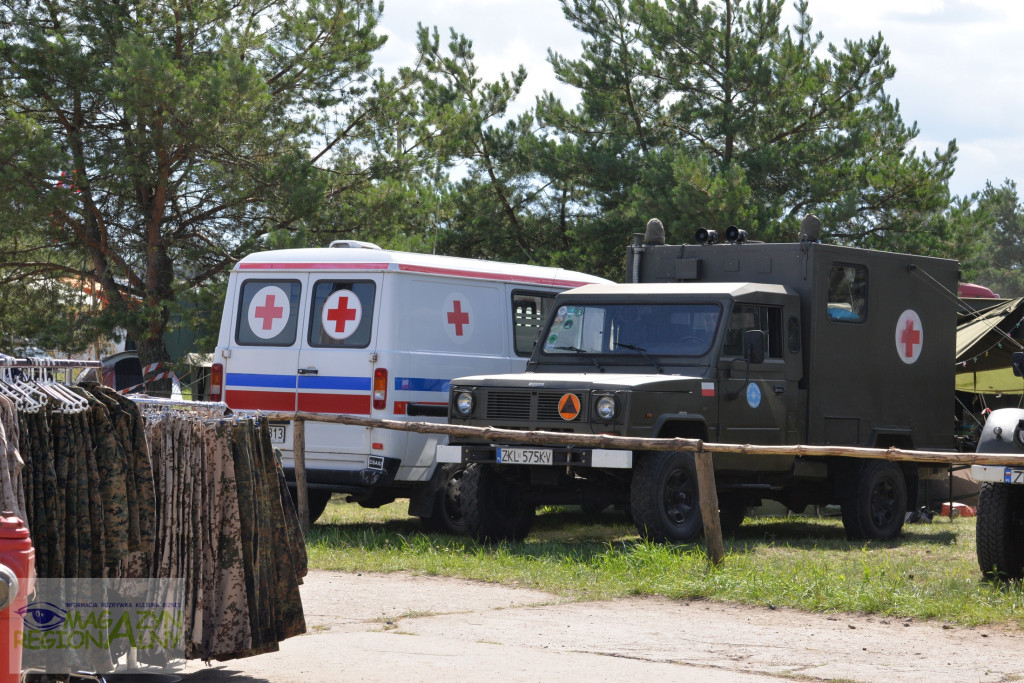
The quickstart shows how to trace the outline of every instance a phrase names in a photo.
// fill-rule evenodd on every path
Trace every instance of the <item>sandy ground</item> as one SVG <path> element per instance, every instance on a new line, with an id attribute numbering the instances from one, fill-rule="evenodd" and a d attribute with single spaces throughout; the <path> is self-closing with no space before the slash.
<path id="1" fill-rule="evenodd" d="M 813 615 L 791 610 L 655 598 L 635 598 L 577 603 L 543 592 L 462 580 L 403 574 L 384 575 L 313 571 L 301 590 L 309 633 L 282 642 L 280 652 L 210 665 L 192 661 L 183 674 L 184 683 L 287 683 L 331 681 L 604 681 L 634 679 L 716 682 L 801 681 L 979 682 L 1024 680 L 1024 632 L 987 627 L 968 629 L 931 622 L 885 619 L 859 615 Z"/>

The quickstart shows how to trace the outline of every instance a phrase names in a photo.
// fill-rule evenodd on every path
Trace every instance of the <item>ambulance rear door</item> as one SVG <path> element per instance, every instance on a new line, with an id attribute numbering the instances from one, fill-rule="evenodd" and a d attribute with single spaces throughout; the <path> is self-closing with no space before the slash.
<path id="1" fill-rule="evenodd" d="M 382 272 L 343 272 L 315 272 L 310 275 L 304 328 L 300 331 L 297 371 L 297 406 L 299 411 L 367 416 L 371 414 L 373 377 L 376 356 L 375 339 L 379 315 Z M 324 483 L 353 483 L 342 472 L 353 472 L 367 467 L 370 450 L 370 430 L 364 427 L 306 421 L 306 467 L 311 470 L 333 470 L 341 479 Z"/>
<path id="2" fill-rule="evenodd" d="M 261 274 L 241 275 L 228 295 L 235 303 L 229 343 L 224 360 L 225 372 L 224 382 L 225 400 L 232 409 L 293 412 L 296 408 L 296 375 L 302 324 L 304 317 L 302 302 L 307 276 L 301 273 Z M 282 445 L 285 430 L 279 424 L 272 432 L 278 445 Z"/>

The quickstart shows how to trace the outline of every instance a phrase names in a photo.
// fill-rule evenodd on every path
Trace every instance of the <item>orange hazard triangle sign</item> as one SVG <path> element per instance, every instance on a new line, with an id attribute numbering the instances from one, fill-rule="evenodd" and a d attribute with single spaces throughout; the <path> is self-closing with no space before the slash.
<path id="1" fill-rule="evenodd" d="M 567 393 L 560 398 L 558 406 L 559 415 L 566 421 L 575 419 L 580 414 L 580 400 L 575 394 Z"/>

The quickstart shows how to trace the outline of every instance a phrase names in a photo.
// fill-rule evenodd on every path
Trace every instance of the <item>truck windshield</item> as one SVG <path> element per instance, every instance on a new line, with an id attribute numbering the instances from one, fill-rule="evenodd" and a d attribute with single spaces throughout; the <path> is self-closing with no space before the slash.
<path id="1" fill-rule="evenodd" d="M 701 356 L 710 350 L 721 315 L 721 308 L 717 303 L 673 304 L 603 304 L 563 305 L 559 307 L 544 338 L 543 353 L 551 355 L 574 355 L 593 354 L 649 357 L 654 356 Z"/>

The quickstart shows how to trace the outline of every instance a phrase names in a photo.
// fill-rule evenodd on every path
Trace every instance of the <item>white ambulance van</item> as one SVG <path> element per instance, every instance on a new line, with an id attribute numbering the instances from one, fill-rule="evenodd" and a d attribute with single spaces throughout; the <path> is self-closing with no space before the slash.
<path id="1" fill-rule="evenodd" d="M 383 250 L 364 242 L 337 241 L 329 247 L 258 252 L 242 259 L 231 272 L 211 378 L 212 400 L 224 400 L 233 410 L 304 411 L 371 416 L 388 419 L 445 422 L 450 379 L 459 376 L 523 371 L 556 292 L 605 279 L 560 269 Z M 410 514 L 421 517 L 430 529 L 458 531 L 457 492 L 458 468 L 437 468 L 434 453 L 440 436 L 307 421 L 305 448 L 311 519 L 319 517 L 333 492 L 345 493 L 364 506 L 376 507 L 400 497 L 410 497 Z M 291 423 L 272 424 L 272 438 L 284 454 L 286 474 L 294 481 Z"/>

